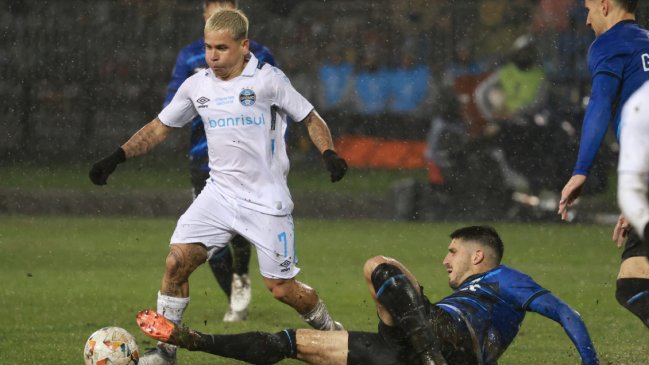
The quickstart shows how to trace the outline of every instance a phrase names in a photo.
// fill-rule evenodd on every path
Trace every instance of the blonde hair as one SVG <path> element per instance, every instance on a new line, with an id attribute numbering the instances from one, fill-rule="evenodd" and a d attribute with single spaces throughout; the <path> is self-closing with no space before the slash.
<path id="1" fill-rule="evenodd" d="M 222 8 L 215 12 L 207 21 L 204 28 L 205 32 L 212 32 L 222 30 L 226 30 L 230 32 L 234 40 L 239 41 L 248 38 L 248 29 L 249 23 L 247 17 L 241 10 L 235 9 L 228 9 Z"/>

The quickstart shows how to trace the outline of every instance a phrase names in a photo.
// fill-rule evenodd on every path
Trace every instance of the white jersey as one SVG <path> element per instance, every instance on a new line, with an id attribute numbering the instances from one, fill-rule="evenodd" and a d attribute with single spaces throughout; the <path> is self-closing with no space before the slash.
<path id="1" fill-rule="evenodd" d="M 207 139 L 209 158 L 210 178 L 221 194 L 237 199 L 242 206 L 262 213 L 274 215 L 289 215 L 294 207 L 287 184 L 289 165 L 284 139 L 287 115 L 294 121 L 301 121 L 313 110 L 313 106 L 293 88 L 289 80 L 282 71 L 272 65 L 260 63 L 252 54 L 241 75 L 227 81 L 219 80 L 210 69 L 199 71 L 184 82 L 168 106 L 164 108 L 158 116 L 162 123 L 171 127 L 182 127 L 198 114 L 202 118 Z"/>
<path id="2" fill-rule="evenodd" d="M 647 180 L 649 173 L 649 82 L 647 82 L 631 96 L 623 107 L 621 121 L 620 148 L 618 170 L 618 201 L 623 214 L 641 236 L 645 226 L 649 221 L 649 204 L 647 200 Z"/>

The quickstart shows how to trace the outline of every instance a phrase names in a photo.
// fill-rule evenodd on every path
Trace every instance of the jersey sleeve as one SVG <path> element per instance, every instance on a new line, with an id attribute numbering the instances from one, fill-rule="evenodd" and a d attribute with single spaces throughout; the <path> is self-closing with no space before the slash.
<path id="1" fill-rule="evenodd" d="M 613 115 L 613 104 L 615 103 L 620 83 L 620 79 L 615 77 L 608 73 L 601 73 L 594 76 L 593 80 L 591 96 L 583 121 L 578 155 L 573 174 L 587 175 L 591 167 L 608 129 Z"/>
<path id="2" fill-rule="evenodd" d="M 274 85 L 275 94 L 273 100 L 275 104 L 289 115 L 293 121 L 299 122 L 305 119 L 308 114 L 314 109 L 313 105 L 305 98 L 293 87 L 288 78 L 282 71 L 275 67 L 271 67 L 270 72 L 273 73 L 272 78 Z"/>
<path id="3" fill-rule="evenodd" d="M 597 74 L 605 73 L 620 79 L 623 77 L 624 63 L 624 58 L 620 51 L 616 52 L 616 50 L 620 50 L 620 44 L 611 44 L 605 39 L 596 39 L 589 50 L 588 59 L 589 69 L 593 80 Z"/>
<path id="4" fill-rule="evenodd" d="M 599 363 L 595 349 L 585 325 L 579 314 L 569 306 L 551 293 L 545 293 L 544 295 L 538 296 L 531 301 L 528 306 L 528 310 L 532 311 L 561 324 L 564 330 L 579 352 L 583 364 L 593 365 Z"/>
<path id="5" fill-rule="evenodd" d="M 189 91 L 194 79 L 190 78 L 183 82 L 169 104 L 159 113 L 158 117 L 163 124 L 172 127 L 182 127 L 198 115 L 197 111 L 194 106 Z"/>
<path id="6" fill-rule="evenodd" d="M 190 67 L 187 63 L 187 52 L 185 48 L 179 52 L 172 72 L 172 76 L 167 88 L 167 93 L 163 103 L 163 107 L 166 107 L 171 101 L 175 95 L 181 85 L 188 77 L 192 75 L 192 71 Z"/>
<path id="7" fill-rule="evenodd" d="M 508 298 L 510 300 L 524 310 L 528 310 L 529 304 L 536 298 L 544 294 L 550 292 L 538 284 L 530 277 L 522 273 L 516 271 L 512 271 L 506 277 L 510 282 L 500 286 L 505 289 L 505 294 Z"/>

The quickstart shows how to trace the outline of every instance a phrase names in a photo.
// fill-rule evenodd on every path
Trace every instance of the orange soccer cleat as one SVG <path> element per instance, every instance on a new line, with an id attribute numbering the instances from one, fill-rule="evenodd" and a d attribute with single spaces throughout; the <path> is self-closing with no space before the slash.
<path id="1" fill-rule="evenodd" d="M 137 316 L 137 323 L 140 329 L 147 335 L 159 341 L 178 346 L 179 347 L 194 350 L 198 348 L 202 336 L 200 333 L 183 326 L 178 325 L 164 317 L 163 315 L 153 310 L 141 310 Z"/>
<path id="2" fill-rule="evenodd" d="M 140 329 L 148 336 L 160 341 L 168 343 L 172 343 L 173 338 L 178 336 L 174 336 L 174 332 L 176 328 L 176 324 L 165 318 L 162 314 L 158 313 L 154 310 L 141 310 L 137 316 L 137 323 Z"/>

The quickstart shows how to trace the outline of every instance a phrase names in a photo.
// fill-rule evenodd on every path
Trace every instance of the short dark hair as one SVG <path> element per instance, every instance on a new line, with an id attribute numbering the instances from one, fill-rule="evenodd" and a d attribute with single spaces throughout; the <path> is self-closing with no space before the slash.
<path id="1" fill-rule="evenodd" d="M 477 242 L 482 245 L 493 249 L 496 255 L 497 262 L 499 264 L 504 254 L 504 244 L 494 228 L 490 226 L 468 226 L 456 230 L 450 234 L 450 239 L 458 239 Z"/>
<path id="2" fill-rule="evenodd" d="M 639 0 L 614 0 L 617 4 L 625 10 L 630 13 L 634 13 L 637 9 L 638 4 Z"/>
<path id="3" fill-rule="evenodd" d="M 229 4 L 236 8 L 237 6 L 237 1 L 235 0 L 204 0 L 204 7 L 206 7 L 210 5 L 211 4 Z"/>

